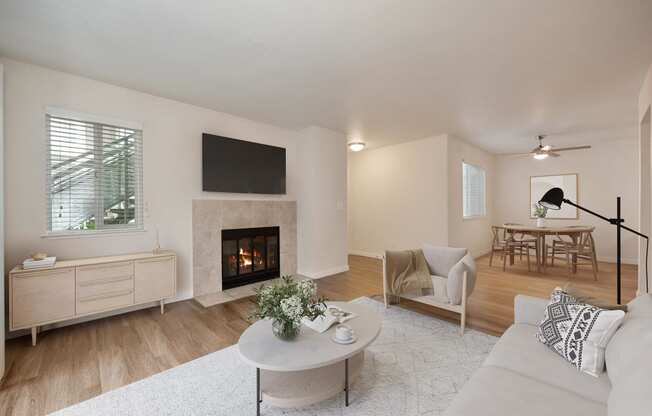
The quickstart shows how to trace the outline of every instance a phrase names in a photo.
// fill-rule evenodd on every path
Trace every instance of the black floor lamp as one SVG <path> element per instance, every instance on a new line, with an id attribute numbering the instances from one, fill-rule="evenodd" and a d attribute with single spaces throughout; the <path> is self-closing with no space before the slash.
<path id="1" fill-rule="evenodd" d="M 621 229 L 627 230 L 637 235 L 646 239 L 646 292 L 649 293 L 648 264 L 649 240 L 648 236 L 623 225 L 624 220 L 621 216 L 621 198 L 617 196 L 617 214 L 616 218 L 608 218 L 595 212 L 578 205 L 571 201 L 564 198 L 563 189 L 555 187 L 545 193 L 538 203 L 545 208 L 550 209 L 557 210 L 561 209 L 562 202 L 566 203 L 606 221 L 616 226 L 617 252 L 617 303 L 621 305 Z"/>

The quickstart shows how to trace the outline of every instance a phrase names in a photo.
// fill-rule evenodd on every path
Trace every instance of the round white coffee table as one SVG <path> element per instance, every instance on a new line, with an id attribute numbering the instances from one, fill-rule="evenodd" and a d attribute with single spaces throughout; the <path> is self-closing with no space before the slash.
<path id="1" fill-rule="evenodd" d="M 264 400 L 275 406 L 282 407 L 294 407 L 310 405 L 326 399 L 344 390 L 346 407 L 348 405 L 349 385 L 358 375 L 362 367 L 364 356 L 364 349 L 376 339 L 381 330 L 381 317 L 372 309 L 358 304 L 343 302 L 327 302 L 328 305 L 336 306 L 346 311 L 356 313 L 357 317 L 346 322 L 355 332 L 357 341 L 348 345 L 337 344 L 331 340 L 335 330 L 335 325 L 322 334 L 304 326 L 296 339 L 292 341 L 284 341 L 273 335 L 271 320 L 260 320 L 249 327 L 241 336 L 238 345 L 241 356 L 245 362 L 256 368 L 257 390 L 257 415 L 260 415 L 260 403 Z"/>

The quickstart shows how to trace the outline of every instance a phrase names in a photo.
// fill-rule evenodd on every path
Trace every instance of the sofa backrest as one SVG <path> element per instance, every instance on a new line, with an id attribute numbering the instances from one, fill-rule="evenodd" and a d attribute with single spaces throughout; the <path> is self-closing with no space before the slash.
<path id="1" fill-rule="evenodd" d="M 422 248 L 426 261 L 430 269 L 431 274 L 443 277 L 447 277 L 450 269 L 462 259 L 467 253 L 467 249 L 463 248 L 441 247 L 424 244 Z"/>
<path id="2" fill-rule="evenodd" d="M 645 294 L 636 298 L 628 304 L 628 311 L 622 324 L 607 345 L 605 359 L 608 375 L 612 385 L 612 389 L 608 401 L 608 410 L 609 416 L 625 415 L 629 416 L 648 415 L 652 414 L 652 295 Z"/>

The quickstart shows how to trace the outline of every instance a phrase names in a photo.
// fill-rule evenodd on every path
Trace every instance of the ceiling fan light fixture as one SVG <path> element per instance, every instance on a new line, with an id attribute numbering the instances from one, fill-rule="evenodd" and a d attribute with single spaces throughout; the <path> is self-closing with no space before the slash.
<path id="1" fill-rule="evenodd" d="M 546 153 L 537 153 L 533 154 L 534 159 L 538 160 L 542 160 L 546 159 L 549 155 Z"/>
<path id="2" fill-rule="evenodd" d="M 352 142 L 348 144 L 349 149 L 354 152 L 358 152 L 364 149 L 365 145 L 365 143 L 363 142 Z"/>

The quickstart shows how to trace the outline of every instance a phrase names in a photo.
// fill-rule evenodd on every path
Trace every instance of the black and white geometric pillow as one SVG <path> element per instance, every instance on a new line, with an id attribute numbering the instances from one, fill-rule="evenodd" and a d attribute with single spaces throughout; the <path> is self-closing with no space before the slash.
<path id="1" fill-rule="evenodd" d="M 537 339 L 567 360 L 579 370 L 597 377 L 604 369 L 604 357 L 606 345 L 617 329 L 625 315 L 624 311 L 616 310 L 606 310 L 591 305 L 579 303 L 576 299 L 557 287 L 551 295 L 551 300 L 544 311 L 544 319 L 540 322 L 537 334 Z"/>

